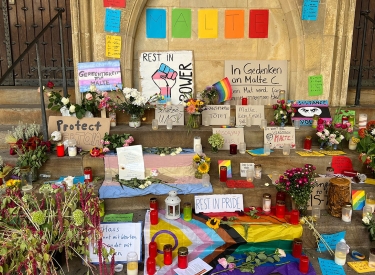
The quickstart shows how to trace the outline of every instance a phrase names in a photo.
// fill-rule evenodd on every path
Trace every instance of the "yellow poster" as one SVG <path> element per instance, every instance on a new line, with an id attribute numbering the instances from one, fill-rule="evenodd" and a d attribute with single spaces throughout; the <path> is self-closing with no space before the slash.
<path id="1" fill-rule="evenodd" d="M 119 58 L 120 58 L 121 54 L 121 36 L 106 35 L 106 57 Z"/>
<path id="2" fill-rule="evenodd" d="M 218 10 L 209 10 L 203 9 L 205 10 L 199 10 L 198 13 L 198 37 L 201 38 L 217 38 L 218 36 Z"/>
<path id="3" fill-rule="evenodd" d="M 348 262 L 348 265 L 352 268 L 358 273 L 362 273 L 373 272 L 375 271 L 375 268 L 370 268 L 368 262 L 369 261 L 360 261 L 356 262 Z"/>

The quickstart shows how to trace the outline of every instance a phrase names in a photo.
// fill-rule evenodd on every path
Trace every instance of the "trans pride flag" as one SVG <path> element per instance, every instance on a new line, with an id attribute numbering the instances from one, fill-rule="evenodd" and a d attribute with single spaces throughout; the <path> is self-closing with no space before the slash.
<path id="1" fill-rule="evenodd" d="M 219 99 L 219 103 L 224 101 L 229 100 L 232 98 L 232 88 L 229 81 L 227 77 L 225 77 L 225 78 L 218 82 L 212 85 L 218 90 Z"/>

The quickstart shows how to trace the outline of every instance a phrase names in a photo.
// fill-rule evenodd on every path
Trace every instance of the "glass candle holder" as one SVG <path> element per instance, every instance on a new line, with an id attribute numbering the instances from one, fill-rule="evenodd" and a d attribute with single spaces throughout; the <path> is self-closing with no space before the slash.
<path id="1" fill-rule="evenodd" d="M 235 125 L 235 117 L 234 116 L 230 116 L 229 125 L 229 126 L 234 127 Z"/>
<path id="2" fill-rule="evenodd" d="M 164 264 L 167 265 L 171 265 L 173 260 L 172 255 L 172 245 L 170 244 L 166 244 L 166 246 L 165 244 L 163 248 L 164 258 Z"/>
<path id="3" fill-rule="evenodd" d="M 90 167 L 85 167 L 84 170 L 84 181 L 87 182 L 92 182 L 93 180 L 93 175 L 92 168 Z"/>
<path id="4" fill-rule="evenodd" d="M 195 136 L 193 142 L 193 148 L 195 153 L 196 153 L 195 149 L 197 144 L 201 144 L 201 137 L 199 136 Z"/>
<path id="5" fill-rule="evenodd" d="M 210 175 L 207 173 L 206 173 L 202 175 L 202 186 L 205 187 L 209 187 L 210 185 Z"/>
<path id="6" fill-rule="evenodd" d="M 64 157 L 65 155 L 65 148 L 63 144 L 60 143 L 56 145 L 56 149 L 57 157 Z"/>
<path id="7" fill-rule="evenodd" d="M 299 271 L 304 274 L 308 273 L 309 267 L 309 258 L 307 256 L 303 255 L 300 258 L 299 267 Z"/>
<path id="8" fill-rule="evenodd" d="M 270 155 L 270 144 L 266 143 L 264 145 L 264 155 Z"/>
<path id="9" fill-rule="evenodd" d="M 359 129 L 364 128 L 366 128 L 367 120 L 367 114 L 359 114 L 359 121 L 358 123 Z"/>
<path id="10" fill-rule="evenodd" d="M 220 182 L 226 182 L 227 180 L 227 167 L 225 166 L 220 166 Z"/>
<path id="11" fill-rule="evenodd" d="M 346 261 L 347 251 L 348 247 L 347 247 L 346 243 L 342 242 L 338 242 L 336 246 L 335 253 L 335 262 L 337 265 L 341 265 L 341 266 L 345 265 Z"/>
<path id="12" fill-rule="evenodd" d="M 345 203 L 344 207 L 343 205 L 342 208 L 342 221 L 347 222 L 351 222 L 352 212 L 352 204 L 350 203 Z"/>
<path id="13" fill-rule="evenodd" d="M 290 222 L 292 225 L 296 225 L 299 224 L 299 211 L 295 209 L 294 208 L 291 212 L 290 217 Z"/>
<path id="14" fill-rule="evenodd" d="M 153 119 L 152 122 L 152 130 L 158 130 L 158 120 L 157 119 Z"/>
<path id="15" fill-rule="evenodd" d="M 299 119 L 295 119 L 293 122 L 293 126 L 294 124 L 295 129 L 300 129 L 300 120 Z"/>
<path id="16" fill-rule="evenodd" d="M 251 127 L 252 125 L 252 118 L 249 114 L 246 118 L 246 127 Z"/>
<path id="17" fill-rule="evenodd" d="M 158 208 L 158 203 L 157 198 L 153 197 L 154 198 L 150 198 L 150 210 L 157 210 Z"/>
<path id="18" fill-rule="evenodd" d="M 310 136 L 306 136 L 304 142 L 304 150 L 311 150 L 312 146 L 312 137 Z"/>
<path id="19" fill-rule="evenodd" d="M 241 154 L 245 154 L 246 152 L 246 143 L 245 142 L 241 142 L 239 145 L 239 153 Z"/>
<path id="20" fill-rule="evenodd" d="M 283 147 L 283 155 L 290 155 L 290 144 L 284 144 Z"/>
<path id="21" fill-rule="evenodd" d="M 149 257 L 153 257 L 153 258 L 157 257 L 157 243 L 153 241 L 152 240 L 149 244 L 148 248 L 149 250 Z"/>
<path id="22" fill-rule="evenodd" d="M 366 201 L 365 205 L 371 207 L 371 212 L 372 214 L 375 210 L 375 192 L 367 192 L 366 195 Z"/>
<path id="23" fill-rule="evenodd" d="M 168 118 L 166 122 L 166 126 L 167 130 L 172 130 L 173 126 L 173 122 L 172 119 Z"/>
<path id="24" fill-rule="evenodd" d="M 279 173 L 276 171 L 272 171 L 271 178 L 272 176 L 272 183 L 275 184 L 276 184 L 275 181 L 279 179 Z M 285 199 L 284 200 L 285 202 Z"/>
<path id="25" fill-rule="evenodd" d="M 267 120 L 266 119 L 262 119 L 261 122 L 260 128 L 263 129 L 265 129 L 267 126 Z"/>
<path id="26" fill-rule="evenodd" d="M 192 219 L 192 207 L 191 203 L 187 203 L 189 202 L 185 203 L 184 202 L 183 209 L 183 219 L 186 221 L 191 221 Z"/>
<path id="27" fill-rule="evenodd" d="M 178 267 L 181 269 L 186 269 L 188 266 L 188 248 L 186 247 L 180 247 L 178 250 Z"/>
<path id="28" fill-rule="evenodd" d="M 230 154 L 233 155 L 237 154 L 237 144 L 230 144 Z"/>
<path id="29" fill-rule="evenodd" d="M 127 274 L 130 275 L 138 275 L 138 256 L 136 252 L 129 252 L 127 255 Z"/>
<path id="30" fill-rule="evenodd" d="M 248 169 L 246 172 L 246 180 L 249 182 L 253 182 L 254 178 L 254 170 L 252 169 Z"/>
<path id="31" fill-rule="evenodd" d="M 267 193 L 266 193 L 264 194 L 263 195 L 263 204 L 262 209 L 264 213 L 269 214 L 271 211 L 271 195 Z"/>
<path id="32" fill-rule="evenodd" d="M 262 173 L 262 166 L 259 164 L 258 164 L 254 166 L 255 171 L 254 176 L 255 179 L 261 179 Z"/>
<path id="33" fill-rule="evenodd" d="M 369 257 L 369 267 L 371 268 L 375 268 L 375 248 L 371 248 L 370 250 Z"/>
<path id="34" fill-rule="evenodd" d="M 300 258 L 302 254 L 302 239 L 298 238 L 295 238 L 293 242 L 292 251 L 292 253 L 293 257 L 298 258 Z"/>
<path id="35" fill-rule="evenodd" d="M 320 207 L 319 205 L 316 205 L 312 206 L 312 215 L 313 219 L 317 220 L 320 219 Z"/>
<path id="36" fill-rule="evenodd" d="M 208 115 L 206 116 L 202 119 L 202 124 L 205 126 L 210 126 L 210 118 Z"/>
<path id="37" fill-rule="evenodd" d="M 242 105 L 247 105 L 248 103 L 247 99 L 248 98 L 244 97 L 242 99 Z"/>
<path id="38" fill-rule="evenodd" d="M 151 225 L 157 225 L 158 223 L 158 210 L 156 209 L 154 209 L 150 211 L 150 221 Z"/>
<path id="39" fill-rule="evenodd" d="M 151 256 L 147 258 L 146 265 L 147 275 L 152 275 L 156 273 L 156 262 L 155 257 L 151 257 Z"/>
<path id="40" fill-rule="evenodd" d="M 280 218 L 284 218 L 285 216 L 285 201 L 277 201 L 276 206 L 276 217 Z"/>
<path id="41" fill-rule="evenodd" d="M 363 210 L 362 217 L 366 217 L 367 215 L 372 213 L 372 209 L 371 206 L 369 206 L 365 205 L 363 208 Z"/>
<path id="42" fill-rule="evenodd" d="M 115 111 L 110 111 L 112 112 L 109 112 L 110 123 L 110 127 L 115 127 L 117 124 L 117 116 Z"/>

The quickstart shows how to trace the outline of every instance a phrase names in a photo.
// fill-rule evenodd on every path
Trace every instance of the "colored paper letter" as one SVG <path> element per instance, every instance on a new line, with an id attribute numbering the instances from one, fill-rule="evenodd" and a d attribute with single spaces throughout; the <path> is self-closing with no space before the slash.
<path id="1" fill-rule="evenodd" d="M 172 12 L 172 38 L 190 38 L 191 36 L 191 9 L 173 9 Z"/>
<path id="2" fill-rule="evenodd" d="M 249 38 L 268 38 L 268 28 L 269 14 L 269 10 L 250 10 L 249 31 Z"/>
<path id="3" fill-rule="evenodd" d="M 125 8 L 126 6 L 126 0 L 103 0 L 103 3 L 104 7 L 112 7 Z"/>
<path id="4" fill-rule="evenodd" d="M 107 8 L 106 10 L 105 21 L 105 31 L 108 32 L 120 32 L 120 28 L 121 12 L 120 10 L 110 9 Z"/>
<path id="5" fill-rule="evenodd" d="M 115 36 L 107 35 L 106 38 L 106 57 L 120 58 L 121 46 L 121 36 Z"/>
<path id="6" fill-rule="evenodd" d="M 225 38 L 243 38 L 244 36 L 244 10 L 226 10 L 225 13 Z"/>
<path id="7" fill-rule="evenodd" d="M 218 36 L 218 10 L 199 10 L 198 13 L 198 37 L 201 38 L 217 38 Z"/>
<path id="8" fill-rule="evenodd" d="M 161 39 L 166 38 L 166 10 L 164 9 L 147 9 L 146 12 L 146 37 L 149 38 L 159 38 Z"/>

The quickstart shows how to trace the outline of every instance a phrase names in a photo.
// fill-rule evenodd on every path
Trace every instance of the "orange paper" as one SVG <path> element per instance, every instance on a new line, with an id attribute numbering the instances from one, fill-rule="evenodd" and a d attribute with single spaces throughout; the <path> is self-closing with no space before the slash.
<path id="1" fill-rule="evenodd" d="M 226 10 L 225 13 L 225 38 L 244 38 L 244 10 Z"/>

